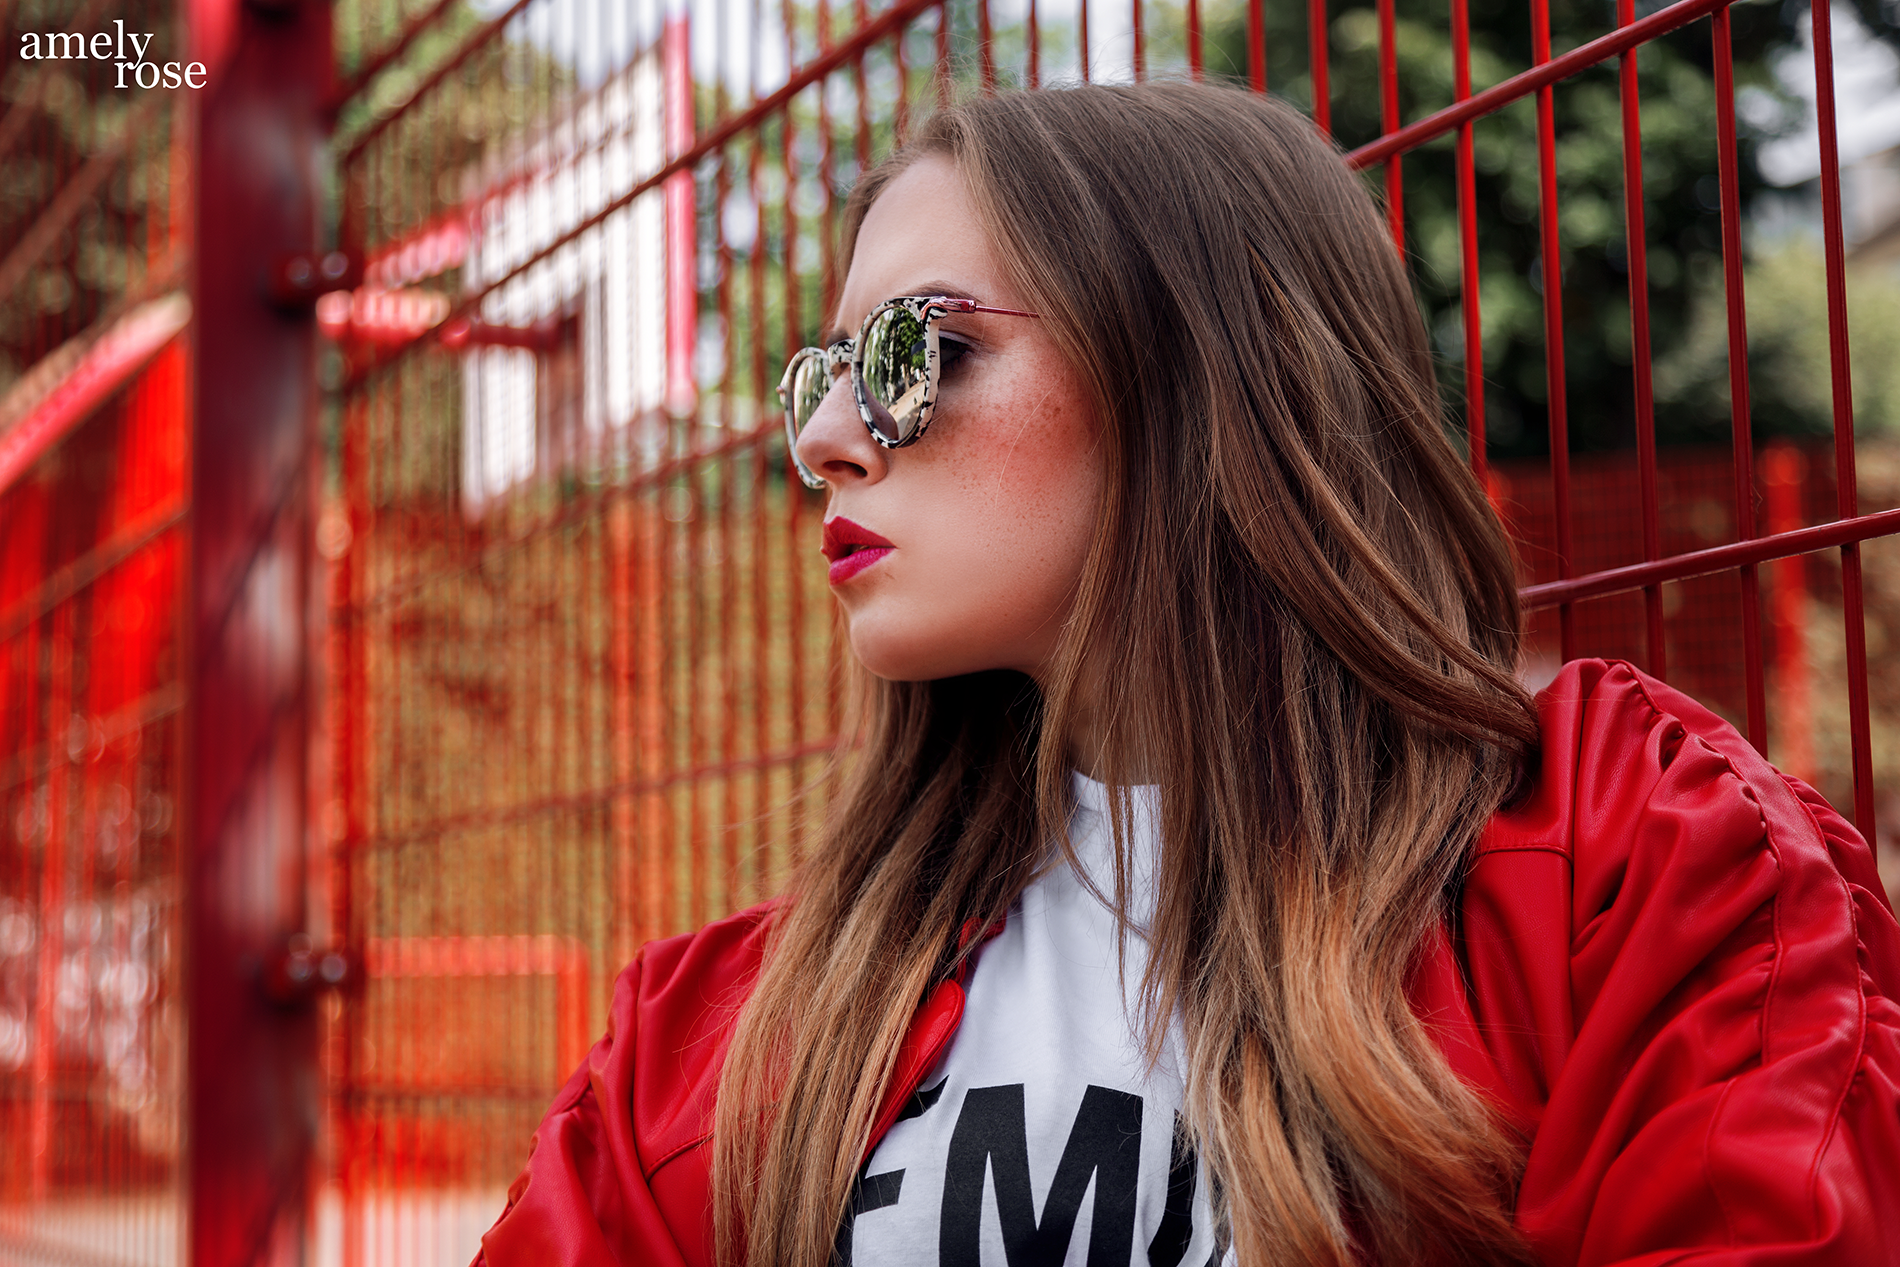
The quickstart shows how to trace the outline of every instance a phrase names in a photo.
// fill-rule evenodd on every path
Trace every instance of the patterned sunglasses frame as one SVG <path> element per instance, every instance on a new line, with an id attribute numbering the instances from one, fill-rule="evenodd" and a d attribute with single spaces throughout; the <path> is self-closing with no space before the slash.
<path id="1" fill-rule="evenodd" d="M 853 339 L 840 340 L 826 348 L 806 347 L 795 352 L 789 360 L 777 389 L 793 464 L 803 484 L 815 490 L 827 487 L 826 482 L 812 473 L 797 455 L 798 434 L 827 393 L 839 370 L 849 365 L 854 398 L 860 418 L 874 441 L 884 449 L 899 449 L 915 443 L 924 435 L 934 415 L 941 369 L 939 321 L 947 315 L 981 313 L 1039 318 L 1040 314 L 980 304 L 968 298 L 934 295 L 895 297 L 870 310 Z M 923 327 L 925 356 L 919 396 L 905 407 L 901 419 L 890 410 L 893 403 L 874 399 L 867 384 L 864 362 L 867 349 L 877 344 L 870 336 L 877 324 L 891 314 L 904 314 Z M 797 393 L 799 373 L 808 366 L 818 370 L 817 384 L 823 388 L 800 401 Z M 810 411 L 802 422 L 797 415 L 801 403 Z M 888 419 L 894 434 L 886 434 L 883 423 Z"/>

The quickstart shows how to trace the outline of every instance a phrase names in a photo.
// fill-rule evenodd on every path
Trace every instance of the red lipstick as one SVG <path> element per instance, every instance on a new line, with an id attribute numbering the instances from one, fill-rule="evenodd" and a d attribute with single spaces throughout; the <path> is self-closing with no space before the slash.
<path id="1" fill-rule="evenodd" d="M 895 548 L 891 542 L 846 518 L 838 517 L 824 522 L 822 552 L 830 562 L 829 584 L 837 585 L 876 564 Z"/>

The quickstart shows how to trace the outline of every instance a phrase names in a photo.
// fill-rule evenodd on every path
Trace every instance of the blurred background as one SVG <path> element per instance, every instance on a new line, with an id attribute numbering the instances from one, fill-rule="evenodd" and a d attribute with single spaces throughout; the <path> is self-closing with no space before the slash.
<path id="1" fill-rule="evenodd" d="M 466 1264 L 500 1207 L 549 1098 L 603 1027 L 613 976 L 644 940 L 689 929 L 773 893 L 823 807 L 822 762 L 838 741 L 838 644 L 816 545 L 822 502 L 789 478 L 774 388 L 787 351 L 812 340 L 834 295 L 837 211 L 855 178 L 942 100 L 997 88 L 1194 74 L 1280 94 L 1316 118 L 1385 201 L 1439 355 L 1448 424 L 1519 540 L 1534 685 L 1572 655 L 1622 655 L 1698 695 L 1860 823 L 1900 888 L 1900 561 L 1900 245 L 1900 29 L 1881 0 L 1819 8 L 1791 0 L 691 0 L 0 0 L 0 941 L 0 1264 Z"/>

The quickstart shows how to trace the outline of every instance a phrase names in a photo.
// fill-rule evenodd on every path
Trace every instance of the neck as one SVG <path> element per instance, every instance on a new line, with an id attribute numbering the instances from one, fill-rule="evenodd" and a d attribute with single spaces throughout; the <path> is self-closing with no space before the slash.
<path id="1" fill-rule="evenodd" d="M 1067 758 L 1072 768 L 1098 781 L 1105 781 L 1110 769 L 1116 770 L 1128 783 L 1146 783 L 1154 781 L 1151 763 L 1126 746 L 1128 737 L 1125 729 L 1118 733 L 1108 705 L 1103 673 L 1091 670 L 1084 675 L 1073 698 L 1068 723 Z"/>

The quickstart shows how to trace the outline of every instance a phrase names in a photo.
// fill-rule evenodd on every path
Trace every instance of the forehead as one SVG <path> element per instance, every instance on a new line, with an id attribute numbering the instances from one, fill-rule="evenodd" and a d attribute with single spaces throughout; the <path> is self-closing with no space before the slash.
<path id="1" fill-rule="evenodd" d="M 835 319 L 840 328 L 853 331 L 871 307 L 895 295 L 920 293 L 919 286 L 929 282 L 951 287 L 995 305 L 1007 299 L 1001 272 L 958 170 L 950 159 L 933 154 L 915 161 L 890 182 L 872 205 L 862 223 Z"/>

